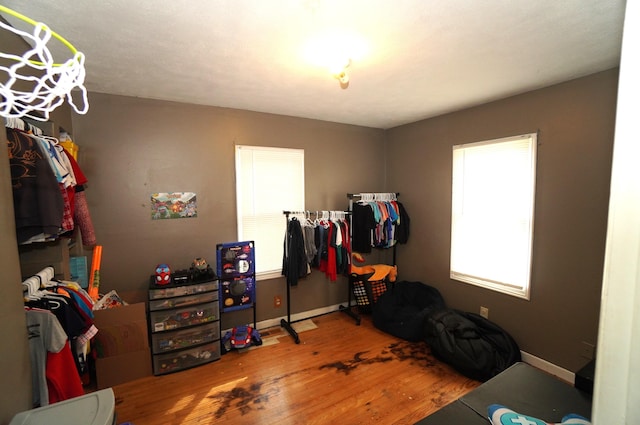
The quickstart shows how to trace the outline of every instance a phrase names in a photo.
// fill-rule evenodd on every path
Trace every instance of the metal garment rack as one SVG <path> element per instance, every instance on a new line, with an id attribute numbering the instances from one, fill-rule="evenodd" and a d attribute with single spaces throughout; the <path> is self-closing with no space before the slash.
<path id="1" fill-rule="evenodd" d="M 354 194 L 348 193 L 347 197 L 349 201 L 349 205 L 348 209 L 351 214 L 353 210 L 353 203 L 354 199 L 358 200 L 373 201 L 384 201 L 397 200 L 400 193 L 396 192 L 394 193 L 362 193 Z M 349 281 L 347 290 L 348 294 L 347 301 L 348 299 L 347 306 L 340 305 L 339 310 L 353 318 L 358 326 L 361 322 L 360 315 L 353 312 L 351 302 L 352 298 L 353 282 L 351 276 L 349 276 Z M 396 246 L 394 243 L 393 248 L 393 265 L 396 265 Z M 349 230 L 352 231 L 352 222 Z"/>
<path id="2" fill-rule="evenodd" d="M 286 300 L 287 308 L 287 319 L 281 319 L 281 326 L 284 327 L 294 340 L 296 344 L 299 344 L 300 342 L 299 336 L 291 324 L 291 320 L 290 287 L 289 283 L 287 281 L 286 286 L 287 302 Z M 303 214 L 307 215 L 314 214 L 314 212 L 309 210 L 305 211 L 282 211 L 286 218 L 287 232 L 288 230 L 289 220 L 289 216 L 293 214 Z M 288 253 L 288 238 L 289 237 L 285 236 L 285 255 L 289 254 Z M 349 211 L 339 211 L 347 216 L 348 216 L 352 213 Z M 330 213 L 338 211 L 321 211 Z M 315 214 L 317 218 L 319 211 L 316 211 Z"/>

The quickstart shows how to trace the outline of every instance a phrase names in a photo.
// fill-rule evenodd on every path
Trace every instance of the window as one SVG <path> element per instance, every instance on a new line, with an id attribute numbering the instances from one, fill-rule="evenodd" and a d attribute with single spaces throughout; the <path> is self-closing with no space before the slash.
<path id="1" fill-rule="evenodd" d="M 256 274 L 258 278 L 270 278 L 280 276 L 282 267 L 284 238 L 287 224 L 283 211 L 289 210 L 294 211 L 304 210 L 304 150 L 237 145 L 236 150 L 236 182 L 237 228 L 238 241 L 255 240 Z"/>
<path id="2" fill-rule="evenodd" d="M 530 276 L 532 249 L 537 134 L 533 133 L 524 135 L 469 144 L 453 146 L 452 205 L 452 229 L 450 277 L 456 280 L 484 287 L 523 298 L 529 299 Z"/>

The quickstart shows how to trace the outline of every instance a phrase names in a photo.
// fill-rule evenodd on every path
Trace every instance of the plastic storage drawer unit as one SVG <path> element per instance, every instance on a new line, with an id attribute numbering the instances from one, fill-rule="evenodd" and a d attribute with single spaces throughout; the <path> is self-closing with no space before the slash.
<path id="1" fill-rule="evenodd" d="M 220 358 L 220 344 L 216 341 L 215 343 L 198 346 L 191 349 L 178 351 L 154 356 L 154 370 L 156 374 L 162 374 L 174 372 L 203 364 Z"/>
<path id="2" fill-rule="evenodd" d="M 209 292 L 193 295 L 189 295 L 169 298 L 152 300 L 149 301 L 149 309 L 152 311 L 184 307 L 205 302 L 218 301 L 218 291 Z"/>
<path id="3" fill-rule="evenodd" d="M 200 344 L 213 342 L 220 339 L 220 333 L 219 322 L 213 322 L 200 327 L 190 328 L 182 330 L 173 331 L 158 333 L 152 335 L 152 348 L 154 354 L 164 353 L 175 350 L 191 347 Z"/>
<path id="4" fill-rule="evenodd" d="M 150 312 L 150 320 L 153 332 L 172 330 L 201 324 L 217 320 L 219 319 L 219 309 L 217 304 L 204 304 L 181 309 L 160 311 Z"/>
<path id="5" fill-rule="evenodd" d="M 174 297 L 197 294 L 202 292 L 217 291 L 218 287 L 218 281 L 210 281 L 201 283 L 188 285 L 179 286 L 163 288 L 154 288 L 149 290 L 149 299 L 151 300 Z"/>
<path id="6" fill-rule="evenodd" d="M 220 359 L 220 310 L 218 280 L 214 279 L 205 281 L 187 281 L 179 284 L 173 283 L 162 288 L 157 288 L 152 277 L 149 292 L 149 322 L 154 376 L 174 372 L 214 361 Z"/>

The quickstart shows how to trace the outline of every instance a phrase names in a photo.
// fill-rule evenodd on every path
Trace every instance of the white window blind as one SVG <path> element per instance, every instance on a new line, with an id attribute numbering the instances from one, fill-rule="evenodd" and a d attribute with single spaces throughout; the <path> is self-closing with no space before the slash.
<path id="1" fill-rule="evenodd" d="M 283 210 L 304 210 L 304 150 L 238 145 L 236 149 L 236 189 L 238 241 L 255 240 L 256 273 L 259 278 L 279 277 L 281 273 L 286 222 Z"/>
<path id="2" fill-rule="evenodd" d="M 481 286 L 529 300 L 532 249 L 537 135 L 533 133 L 524 135 L 469 144 L 453 146 L 451 257 L 450 278 Z"/>

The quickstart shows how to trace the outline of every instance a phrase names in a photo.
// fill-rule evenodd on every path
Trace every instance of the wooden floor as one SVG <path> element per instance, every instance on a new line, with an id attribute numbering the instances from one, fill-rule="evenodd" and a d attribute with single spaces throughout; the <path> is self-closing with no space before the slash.
<path id="1" fill-rule="evenodd" d="M 243 352 L 229 352 L 213 363 L 168 375 L 146 378 L 114 387 L 118 423 L 129 422 L 135 425 L 193 424 L 372 424 L 412 424 L 477 387 L 480 383 L 462 376 L 432 356 L 426 344 L 403 341 L 376 329 L 368 316 L 363 316 L 361 326 L 356 326 L 353 319 L 340 311 L 311 319 L 317 328 L 301 332 L 299 345 L 286 333 L 274 342 Z M 266 341 L 269 333 L 281 333 L 278 329 L 263 331 Z"/>

